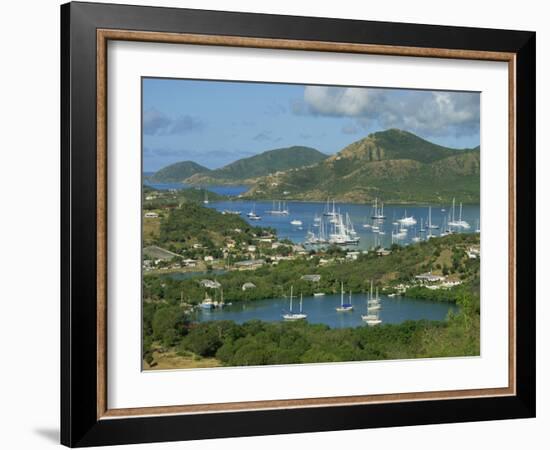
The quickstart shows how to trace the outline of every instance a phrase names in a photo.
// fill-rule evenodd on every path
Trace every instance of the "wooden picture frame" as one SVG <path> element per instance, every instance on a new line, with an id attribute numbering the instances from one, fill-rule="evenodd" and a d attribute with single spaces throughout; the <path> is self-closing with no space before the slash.
<path id="1" fill-rule="evenodd" d="M 535 416 L 535 220 L 535 34 L 531 32 L 374 22 L 86 3 L 69 3 L 61 7 L 61 85 L 62 146 L 61 315 L 61 442 L 69 446 L 84 446 L 302 432 L 530 417 Z M 509 225 L 509 383 L 507 388 L 284 400 L 256 402 L 219 403 L 196 406 L 184 405 L 127 409 L 110 409 L 107 404 L 107 310 L 106 306 L 107 254 L 107 120 L 106 111 L 107 89 L 107 43 L 113 40 L 315 51 L 505 61 L 509 68 Z"/>

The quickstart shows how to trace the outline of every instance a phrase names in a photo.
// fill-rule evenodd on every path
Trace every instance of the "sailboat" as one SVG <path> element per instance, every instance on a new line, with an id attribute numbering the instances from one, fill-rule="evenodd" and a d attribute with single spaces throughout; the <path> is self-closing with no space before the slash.
<path id="1" fill-rule="evenodd" d="M 404 226 L 414 225 L 417 223 L 416 219 L 412 216 L 407 216 L 407 212 L 406 209 L 403 218 L 399 219 L 398 218 L 398 223 L 399 223 Z"/>
<path id="2" fill-rule="evenodd" d="M 376 288 L 376 297 L 373 298 L 372 293 L 372 283 L 371 285 L 371 289 L 370 298 L 368 301 L 368 305 L 371 310 L 377 310 L 381 309 L 381 305 L 380 300 L 378 293 L 378 288 Z"/>
<path id="3" fill-rule="evenodd" d="M 378 324 L 382 323 L 382 320 L 380 319 L 378 310 L 374 310 L 372 307 L 368 306 L 367 309 L 367 314 L 361 316 L 363 321 L 367 323 L 367 325 L 372 326 L 378 325 Z"/>
<path id="4" fill-rule="evenodd" d="M 332 206 L 332 212 L 330 209 L 330 203 L 328 198 L 327 200 L 326 207 L 325 209 L 324 216 L 333 217 L 337 215 L 335 208 L 335 202 L 333 199 Z"/>
<path id="5" fill-rule="evenodd" d="M 201 309 L 209 310 L 214 308 L 215 305 L 214 304 L 213 300 L 209 297 L 207 293 L 205 291 L 205 297 L 203 301 L 199 305 Z"/>
<path id="6" fill-rule="evenodd" d="M 367 302 L 367 315 L 361 315 L 362 320 L 366 322 L 369 325 L 376 325 L 381 323 L 383 321 L 379 318 L 380 302 L 378 296 L 378 288 L 377 290 L 377 294 L 376 298 L 373 298 L 373 284 L 371 279 L 370 298 Z"/>
<path id="7" fill-rule="evenodd" d="M 423 222 L 423 218 L 421 218 L 421 223 L 419 231 L 420 233 L 424 233 L 425 231 L 424 225 Z"/>
<path id="8" fill-rule="evenodd" d="M 374 212 L 372 216 L 372 219 L 377 220 L 383 220 L 387 218 L 384 214 L 383 205 L 384 207 L 383 202 L 381 202 L 381 206 L 382 207 L 378 208 L 378 198 L 375 198 L 374 207 Z"/>
<path id="9" fill-rule="evenodd" d="M 428 224 L 427 228 L 431 230 L 432 229 L 437 229 L 440 227 L 437 225 L 432 223 L 432 217 L 431 210 L 431 206 L 429 206 L 428 219 Z"/>
<path id="10" fill-rule="evenodd" d="M 476 227 L 475 231 L 476 233 L 480 233 L 480 222 L 478 218 Z"/>
<path id="11" fill-rule="evenodd" d="M 448 227 L 454 227 L 454 226 L 458 227 L 459 225 L 457 221 L 455 221 L 455 199 L 454 197 L 452 203 L 451 216 L 451 220 L 448 221 Z"/>
<path id="12" fill-rule="evenodd" d="M 303 297 L 301 293 L 300 298 L 300 304 L 299 313 L 294 313 L 292 312 L 293 304 L 293 287 L 291 286 L 290 302 L 289 313 L 284 314 L 283 317 L 284 320 L 294 321 L 297 320 L 303 320 L 307 318 L 307 314 L 303 313 L 302 305 Z"/>
<path id="13" fill-rule="evenodd" d="M 208 196 L 208 192 L 205 188 L 204 194 L 204 198 L 203 202 L 204 204 L 208 204 L 209 203 Z"/>
<path id="14" fill-rule="evenodd" d="M 407 234 L 407 228 L 406 228 L 402 225 L 398 228 L 399 227 L 395 227 L 395 229 L 392 233 L 392 239 L 402 239 L 406 238 Z"/>
<path id="15" fill-rule="evenodd" d="M 456 226 L 461 227 L 459 228 L 469 229 L 471 228 L 468 222 L 462 219 L 462 203 L 461 201 L 459 208 L 459 219 L 456 223 Z"/>
<path id="16" fill-rule="evenodd" d="M 353 228 L 353 224 L 350 219 L 348 214 L 346 214 L 346 221 L 344 224 L 344 219 L 342 214 L 337 213 L 337 215 L 331 218 L 330 222 L 332 223 L 332 231 L 329 235 L 328 241 L 330 244 L 343 245 L 358 245 L 360 238 L 357 233 Z"/>
<path id="17" fill-rule="evenodd" d="M 248 214 L 247 212 L 247 217 L 251 220 L 261 220 L 261 217 L 256 214 L 255 209 L 255 203 L 254 203 L 252 208 L 250 212 Z"/>
<path id="18" fill-rule="evenodd" d="M 272 209 L 268 211 L 265 212 L 272 215 L 287 215 L 289 214 L 289 210 L 285 202 L 278 201 L 278 205 L 276 209 L 275 206 L 275 201 L 273 201 Z"/>
<path id="19" fill-rule="evenodd" d="M 443 220 L 443 224 L 442 229 L 440 233 L 441 238 L 442 237 L 450 235 L 454 233 L 452 229 L 450 228 L 451 222 L 448 218 L 444 218 Z"/>
<path id="20" fill-rule="evenodd" d="M 336 307 L 336 311 L 339 312 L 348 312 L 353 310 L 353 307 L 351 303 L 351 290 L 350 292 L 349 303 L 344 303 L 344 296 L 343 281 L 341 284 L 341 299 L 340 306 Z"/>

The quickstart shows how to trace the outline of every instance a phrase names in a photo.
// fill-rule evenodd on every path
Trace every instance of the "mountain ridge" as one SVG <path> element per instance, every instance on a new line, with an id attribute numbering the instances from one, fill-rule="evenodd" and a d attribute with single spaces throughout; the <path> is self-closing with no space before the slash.
<path id="1" fill-rule="evenodd" d="M 453 149 L 434 144 L 411 133 L 401 130 L 391 129 L 381 132 L 373 133 L 345 147 L 337 153 L 313 166 L 269 176 L 258 180 L 244 196 L 250 198 L 285 198 L 297 200 L 322 201 L 329 197 L 342 201 L 365 202 L 378 197 L 387 202 L 414 202 L 419 201 L 432 202 L 447 201 L 454 196 L 459 196 L 463 202 L 479 202 L 480 147 L 469 149 Z"/>
<path id="2" fill-rule="evenodd" d="M 181 182 L 196 185 L 219 184 L 230 184 L 247 181 L 251 183 L 256 179 L 274 172 L 311 165 L 326 159 L 327 155 L 311 147 L 299 146 L 286 147 L 268 150 L 253 156 L 242 158 L 217 169 L 208 169 L 195 163 L 204 170 L 196 170 L 189 173 L 180 172 L 183 176 L 176 180 L 172 176 L 170 181 Z M 186 161 L 168 165 L 155 173 L 150 179 L 154 181 L 165 177 L 156 175 L 162 172 L 171 172 L 173 167 L 190 162 Z"/>

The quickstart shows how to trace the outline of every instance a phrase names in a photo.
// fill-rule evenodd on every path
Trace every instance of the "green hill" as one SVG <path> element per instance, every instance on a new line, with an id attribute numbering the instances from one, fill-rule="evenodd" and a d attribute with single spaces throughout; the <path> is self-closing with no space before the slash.
<path id="1" fill-rule="evenodd" d="M 386 131 L 374 133 L 363 139 L 351 144 L 342 150 L 338 155 L 345 158 L 358 158 L 372 161 L 376 160 L 401 159 L 409 159 L 425 163 L 430 163 L 447 157 L 452 155 L 457 151 L 427 141 L 409 132 L 396 129 L 391 129 Z"/>
<path id="2" fill-rule="evenodd" d="M 280 171 L 298 168 L 315 164 L 326 159 L 328 156 L 315 149 L 301 146 L 292 146 L 292 147 L 273 149 L 251 157 L 240 159 L 221 168 L 204 173 L 194 175 L 185 181 L 194 184 L 203 184 L 241 182 L 246 180 L 250 180 Z"/>
<path id="3" fill-rule="evenodd" d="M 206 173 L 210 171 L 209 169 L 194 162 L 190 161 L 183 161 L 172 164 L 161 169 L 156 172 L 149 178 L 151 182 L 164 183 L 170 183 L 181 182 L 186 179 L 197 173 Z"/>
<path id="4" fill-rule="evenodd" d="M 260 179 L 247 194 L 251 198 L 290 198 L 300 200 L 325 200 L 329 197 L 342 201 L 353 201 L 360 202 L 371 201 L 376 197 L 381 198 L 386 202 L 446 202 L 457 196 L 464 202 L 479 202 L 480 178 L 480 148 L 459 150 L 448 148 L 434 144 L 408 132 L 392 129 L 382 132 L 374 133 L 346 147 L 336 154 L 315 165 Z"/>

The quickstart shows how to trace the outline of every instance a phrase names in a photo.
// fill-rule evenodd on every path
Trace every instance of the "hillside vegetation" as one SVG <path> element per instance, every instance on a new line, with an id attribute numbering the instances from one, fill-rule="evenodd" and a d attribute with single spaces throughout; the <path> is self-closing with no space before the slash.
<path id="1" fill-rule="evenodd" d="M 159 238 L 157 244 L 179 253 L 183 250 L 190 250 L 195 244 L 199 244 L 203 248 L 211 250 L 210 255 L 221 256 L 220 248 L 229 239 L 238 244 L 243 243 L 252 243 L 254 237 L 267 233 L 271 233 L 271 229 L 252 226 L 238 215 L 224 215 L 213 209 L 206 208 L 195 202 L 187 202 L 182 204 L 177 208 L 171 209 L 161 222 Z"/>
<path id="2" fill-rule="evenodd" d="M 266 175 L 270 173 L 315 164 L 327 158 L 326 155 L 313 148 L 297 146 L 275 149 L 261 153 L 252 157 L 241 159 L 214 171 L 208 174 L 211 178 L 230 180 L 240 180 L 249 178 L 253 178 Z"/>
<path id="3" fill-rule="evenodd" d="M 253 321 L 242 324 L 226 321 L 196 323 L 185 305 L 196 304 L 204 297 L 205 289 L 198 282 L 204 275 L 182 280 L 156 276 L 145 277 L 143 281 L 144 302 L 143 307 L 143 358 L 148 367 L 170 367 L 159 355 L 172 355 L 171 367 L 211 367 L 216 364 L 234 366 L 390 359 L 423 358 L 479 355 L 480 336 L 479 319 L 479 260 L 470 260 L 464 250 L 472 245 L 479 245 L 479 235 L 452 235 L 405 247 L 393 246 L 391 255 L 381 258 L 371 254 L 362 256 L 359 260 L 339 263 L 320 268 L 317 258 L 281 262 L 276 266 L 268 265 L 253 271 L 230 271 L 215 278 L 222 285 L 225 301 L 254 301 L 261 298 L 282 297 L 292 285 L 296 291 L 310 296 L 314 291 L 337 292 L 341 280 L 355 292 L 366 292 L 372 278 L 377 286 L 391 286 L 410 281 L 414 274 L 432 269 L 434 273 L 448 273 L 462 280 L 462 284 L 451 289 L 434 291 L 423 287 L 413 287 L 407 291 L 406 296 L 457 303 L 461 312 L 449 315 L 446 321 L 408 321 L 397 325 L 385 324 L 375 328 L 363 327 L 332 329 L 325 325 L 302 323 L 272 323 Z M 315 284 L 302 280 L 301 276 L 308 273 L 321 274 L 321 281 Z M 241 287 L 244 282 L 253 282 L 257 288 L 243 291 Z M 449 266 L 440 264 L 443 254 L 448 255 Z"/>
<path id="4" fill-rule="evenodd" d="M 150 178 L 155 181 L 178 181 L 196 185 L 244 183 L 269 174 L 294 168 L 298 168 L 315 164 L 327 158 L 326 155 L 313 148 L 300 146 L 294 146 L 285 148 L 274 149 L 246 158 L 240 159 L 218 169 L 210 170 L 194 163 L 192 167 L 189 161 L 174 164 L 160 170 Z"/>
<path id="5" fill-rule="evenodd" d="M 340 201 L 361 202 L 381 198 L 387 203 L 428 202 L 449 202 L 454 197 L 458 197 L 465 203 L 479 203 L 480 175 L 480 148 L 459 150 L 439 146 L 408 132 L 393 129 L 382 132 L 374 133 L 348 146 L 336 154 L 317 164 L 299 169 L 289 170 L 281 174 L 271 175 L 257 181 L 246 195 L 251 198 L 286 198 L 300 200 L 322 201 L 330 197 Z"/>
<path id="6" fill-rule="evenodd" d="M 181 161 L 183 162 L 178 162 L 165 167 L 159 170 L 149 177 L 149 180 L 156 183 L 176 183 L 181 182 L 186 179 L 197 173 L 205 173 L 209 172 L 209 169 L 201 165 L 191 161 Z"/>

